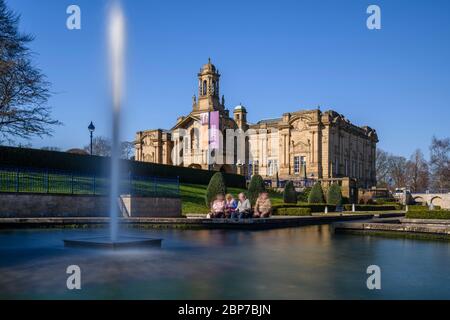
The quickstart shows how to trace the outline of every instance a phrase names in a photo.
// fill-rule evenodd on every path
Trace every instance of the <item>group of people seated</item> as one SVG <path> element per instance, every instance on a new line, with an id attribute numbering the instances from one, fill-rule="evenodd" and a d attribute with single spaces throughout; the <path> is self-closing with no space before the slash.
<path id="1" fill-rule="evenodd" d="M 271 216 L 272 210 L 272 204 L 268 192 L 261 192 L 253 208 L 252 207 L 250 201 L 244 193 L 240 193 L 237 201 L 230 193 L 225 196 L 221 194 L 217 195 L 215 199 L 211 204 L 210 208 L 211 212 L 207 216 L 207 218 L 224 218 L 235 219 L 258 218 L 267 218 Z"/>

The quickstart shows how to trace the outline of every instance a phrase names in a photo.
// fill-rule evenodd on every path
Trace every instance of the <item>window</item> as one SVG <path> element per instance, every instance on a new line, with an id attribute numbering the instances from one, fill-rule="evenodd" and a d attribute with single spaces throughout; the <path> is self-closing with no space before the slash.
<path id="1" fill-rule="evenodd" d="M 276 160 L 269 160 L 268 163 L 268 176 L 274 176 L 278 171 L 278 161 Z"/>
<path id="2" fill-rule="evenodd" d="M 294 159 L 294 174 L 299 174 L 300 172 L 300 158 L 299 156 L 295 156 Z"/>
<path id="3" fill-rule="evenodd" d="M 303 156 L 300 157 L 300 161 L 301 167 L 303 167 L 306 171 L 306 158 Z"/>
<path id="4" fill-rule="evenodd" d="M 345 161 L 345 176 L 349 176 L 349 164 L 347 158 Z"/>
<path id="5" fill-rule="evenodd" d="M 256 159 L 253 163 L 253 173 L 254 175 L 258 175 L 259 173 L 259 161 L 257 160 Z"/>
<path id="6" fill-rule="evenodd" d="M 334 162 L 333 165 L 333 174 L 337 176 L 337 174 L 338 176 L 340 172 L 339 167 L 339 159 L 340 158 L 336 157 Z"/>
<path id="7" fill-rule="evenodd" d="M 207 94 L 207 82 L 205 79 L 203 82 L 203 93 L 202 91 L 203 95 L 205 95 Z"/>

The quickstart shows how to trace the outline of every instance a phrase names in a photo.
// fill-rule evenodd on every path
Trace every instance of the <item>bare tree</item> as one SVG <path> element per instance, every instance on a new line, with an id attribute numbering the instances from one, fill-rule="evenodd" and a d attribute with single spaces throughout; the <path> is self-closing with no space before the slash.
<path id="1" fill-rule="evenodd" d="M 14 137 L 27 139 L 33 136 L 40 136 L 51 135 L 51 125 L 61 124 L 51 118 L 50 109 L 47 105 L 49 95 L 49 83 L 39 69 L 32 65 L 31 58 L 32 54 L 27 46 L 33 39 L 31 35 L 22 34 L 18 31 L 19 17 L 7 8 L 4 0 L 0 0 L 0 141 L 5 140 L 11 142 Z"/>
<path id="2" fill-rule="evenodd" d="M 111 152 L 112 146 L 110 139 L 100 136 L 94 138 L 92 147 L 93 151 L 93 155 L 100 156 L 111 156 Z M 121 151 L 121 159 L 131 159 L 134 154 L 134 143 L 125 141 L 120 143 Z M 83 149 L 90 154 L 90 145 L 86 145 Z"/>
<path id="3" fill-rule="evenodd" d="M 128 159 L 126 160 L 132 159 L 132 158 L 134 155 L 134 143 L 132 142 L 125 141 L 121 143 L 121 157 L 124 159 Z"/>
<path id="4" fill-rule="evenodd" d="M 392 179 L 393 185 L 394 187 L 399 188 L 406 187 L 408 184 L 408 174 L 407 170 L 408 162 L 405 157 L 399 156 L 390 156 L 389 161 L 390 178 Z"/>
<path id="5" fill-rule="evenodd" d="M 434 190 L 441 192 L 445 192 L 450 190 L 450 138 L 440 139 L 433 137 L 432 142 L 430 148 L 430 164 L 432 175 L 432 185 Z"/>
<path id="6" fill-rule="evenodd" d="M 111 143 L 109 139 L 104 137 L 99 136 L 94 138 L 93 137 L 92 145 L 92 149 L 93 155 L 100 156 L 110 156 L 111 154 Z M 87 145 L 83 148 L 86 152 L 90 153 L 90 145 Z"/>
<path id="7" fill-rule="evenodd" d="M 382 187 L 386 187 L 389 185 L 390 171 L 390 165 L 389 160 L 391 156 L 389 153 L 381 149 L 377 149 L 376 158 L 376 168 L 377 182 L 378 186 Z"/>
<path id="8" fill-rule="evenodd" d="M 56 151 L 60 152 L 61 150 L 62 149 L 58 147 L 48 146 L 44 146 L 46 147 L 42 147 L 41 150 L 50 151 Z"/>
<path id="9" fill-rule="evenodd" d="M 412 192 L 423 192 L 428 189 L 429 181 L 429 167 L 427 161 L 426 161 L 422 152 L 420 149 L 417 149 L 411 156 L 407 164 L 407 172 L 409 183 L 408 183 L 410 187 Z"/>

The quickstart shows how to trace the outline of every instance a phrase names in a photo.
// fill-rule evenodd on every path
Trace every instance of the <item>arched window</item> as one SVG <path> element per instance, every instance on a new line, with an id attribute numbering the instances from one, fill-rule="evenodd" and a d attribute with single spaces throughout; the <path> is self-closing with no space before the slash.
<path id="1" fill-rule="evenodd" d="M 205 95 L 207 94 L 207 82 L 205 79 L 203 82 L 203 93 L 202 91 L 203 95 Z"/>
<path id="2" fill-rule="evenodd" d="M 199 147 L 198 134 L 198 130 L 195 129 L 197 128 L 192 128 L 190 131 L 190 150 L 197 150 Z"/>
<path id="3" fill-rule="evenodd" d="M 213 90 L 212 94 L 214 95 L 216 92 L 216 81 L 213 80 L 212 85 L 212 90 Z"/>

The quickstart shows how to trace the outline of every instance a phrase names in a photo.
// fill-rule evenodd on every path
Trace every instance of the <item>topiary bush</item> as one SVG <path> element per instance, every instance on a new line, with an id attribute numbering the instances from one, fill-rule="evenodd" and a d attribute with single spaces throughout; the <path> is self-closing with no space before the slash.
<path id="1" fill-rule="evenodd" d="M 256 201 L 260 193 L 266 190 L 263 178 L 259 175 L 253 175 L 249 184 L 248 191 L 248 197 L 250 201 L 252 206 L 256 203 Z"/>
<path id="2" fill-rule="evenodd" d="M 307 187 L 302 190 L 304 191 L 299 192 L 298 195 L 298 201 L 303 202 L 308 202 L 309 195 L 311 190 L 311 187 Z"/>
<path id="3" fill-rule="evenodd" d="M 339 206 L 342 204 L 342 194 L 341 187 L 337 184 L 333 184 L 328 188 L 327 195 L 327 203 L 330 204 L 334 205 Z"/>
<path id="4" fill-rule="evenodd" d="M 320 182 L 317 182 L 312 188 L 309 195 L 308 200 L 308 201 L 310 204 L 319 203 L 317 204 L 325 203 L 323 192 L 323 190 Z"/>
<path id="5" fill-rule="evenodd" d="M 297 203 L 297 193 L 295 189 L 294 185 L 292 181 L 288 181 L 285 186 L 283 193 L 283 199 L 284 203 Z"/>
<path id="6" fill-rule="evenodd" d="M 210 207 L 211 203 L 215 198 L 218 194 L 225 195 L 227 192 L 227 190 L 224 178 L 222 173 L 220 172 L 216 172 L 211 178 L 206 191 L 205 201 L 208 208 Z"/>

